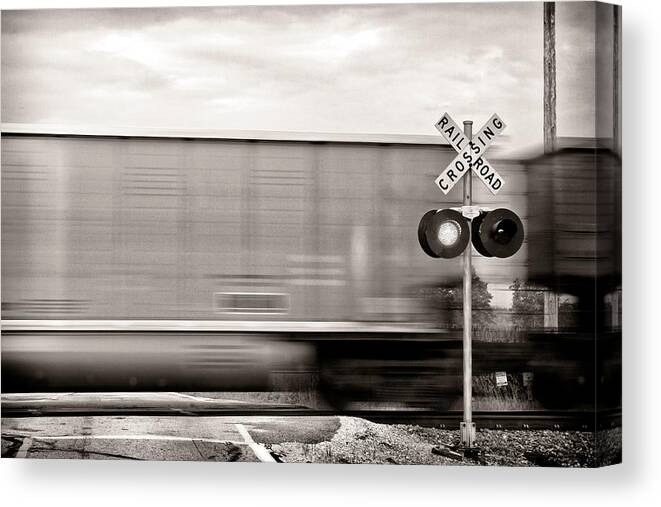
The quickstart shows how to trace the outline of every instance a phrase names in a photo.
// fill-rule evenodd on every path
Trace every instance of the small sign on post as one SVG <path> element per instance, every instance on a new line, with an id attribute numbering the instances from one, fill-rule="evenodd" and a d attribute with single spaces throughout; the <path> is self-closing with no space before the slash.
<path id="1" fill-rule="evenodd" d="M 495 373 L 496 383 L 497 387 L 503 387 L 508 385 L 507 376 L 506 372 L 502 371 L 499 371 Z"/>

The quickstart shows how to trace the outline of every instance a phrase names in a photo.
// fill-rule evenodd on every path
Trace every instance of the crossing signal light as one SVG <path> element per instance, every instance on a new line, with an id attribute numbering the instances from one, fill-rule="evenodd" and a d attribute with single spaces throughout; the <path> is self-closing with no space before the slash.
<path id="1" fill-rule="evenodd" d="M 482 213 L 472 221 L 472 241 L 474 246 L 479 253 L 487 257 L 507 258 L 513 255 L 521 248 L 524 237 L 524 230 L 523 225 L 519 217 L 509 209 L 501 208 Z"/>
<path id="2" fill-rule="evenodd" d="M 432 257 L 437 258 L 452 258 L 458 256 L 463 252 L 470 241 L 470 230 L 468 221 L 460 212 L 451 209 L 429 210 L 421 219 L 418 230 L 418 237 L 421 246 L 426 253 Z"/>
<path id="3" fill-rule="evenodd" d="M 418 238 L 423 251 L 433 258 L 452 258 L 461 255 L 471 241 L 477 252 L 486 257 L 492 257 L 505 258 L 514 255 L 522 245 L 524 237 L 524 228 L 520 219 L 513 211 L 503 208 L 487 212 L 483 211 L 472 220 L 472 227 L 469 227 L 469 220 L 458 211 L 454 209 L 429 210 L 421 219 L 418 229 Z"/>

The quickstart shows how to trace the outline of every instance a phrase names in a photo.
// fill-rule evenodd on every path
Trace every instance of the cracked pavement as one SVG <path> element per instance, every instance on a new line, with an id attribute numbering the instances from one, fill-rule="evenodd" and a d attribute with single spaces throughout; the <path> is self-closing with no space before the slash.
<path id="1" fill-rule="evenodd" d="M 136 416 L 100 415 L 96 416 L 51 416 L 2 418 L 2 457 L 65 459 L 189 460 L 202 461 L 274 461 L 268 451 L 262 444 L 289 440 L 314 443 L 330 438 L 339 427 L 338 417 L 313 417 L 297 418 L 295 424 L 287 417 L 225 416 L 162 416 L 142 415 Z M 196 402 L 191 396 L 179 393 L 159 393 L 153 401 L 151 392 L 109 396 L 116 401 L 121 398 L 121 403 L 143 403 L 176 404 Z M 60 401 L 65 400 L 69 403 L 84 404 L 86 399 L 91 404 L 97 403 L 98 394 L 69 393 L 50 395 L 20 395 L 21 400 L 30 399 L 37 403 Z M 227 400 L 229 406 L 238 402 Z M 3 402 L 12 397 L 3 396 Z"/>

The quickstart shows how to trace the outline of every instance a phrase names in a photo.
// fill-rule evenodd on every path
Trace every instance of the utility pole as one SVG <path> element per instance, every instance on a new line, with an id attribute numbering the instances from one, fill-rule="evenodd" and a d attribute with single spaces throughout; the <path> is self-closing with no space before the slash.
<path id="1" fill-rule="evenodd" d="M 555 2 L 544 2 L 543 6 L 544 18 L 544 153 L 551 153 L 557 149 L 556 133 L 556 60 L 555 37 Z"/>
<path id="2" fill-rule="evenodd" d="M 557 150 L 556 116 L 556 59 L 555 36 L 555 2 L 544 2 L 543 7 L 544 29 L 544 154 L 550 154 Z M 544 328 L 557 329 L 559 324 L 558 313 L 559 296 L 555 291 L 544 292 Z"/>
<path id="3" fill-rule="evenodd" d="M 620 18 L 621 14 L 621 6 L 615 5 L 613 7 L 613 99 L 613 149 L 616 153 L 621 154 L 621 135 L 620 112 L 620 94 L 621 50 L 620 46 L 621 34 Z"/>

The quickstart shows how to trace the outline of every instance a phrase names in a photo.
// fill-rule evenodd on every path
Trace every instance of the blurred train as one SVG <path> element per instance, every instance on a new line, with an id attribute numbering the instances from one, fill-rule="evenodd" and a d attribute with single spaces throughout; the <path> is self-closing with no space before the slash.
<path id="1" fill-rule="evenodd" d="M 458 283 L 461 259 L 434 261 L 421 252 L 416 236 L 416 223 L 428 208 L 461 205 L 460 186 L 444 198 L 432 182 L 454 156 L 453 149 L 434 136 L 355 136 L 247 132 L 83 131 L 4 123 L 2 133 L 2 391 L 95 390 L 268 390 L 272 372 L 318 371 L 321 390 L 337 407 L 353 400 L 395 400 L 418 406 L 442 404 L 460 392 L 461 341 L 457 331 L 437 327 L 438 317 L 417 289 L 431 282 L 448 287 Z M 547 163 L 544 159 L 527 162 L 499 160 L 498 169 L 507 185 L 495 199 L 476 184 L 475 201 L 511 208 L 527 223 L 529 212 L 561 196 L 551 188 L 542 193 L 530 186 L 549 179 L 533 177 Z M 529 368 L 539 354 L 567 362 L 555 344 L 549 349 L 544 338 L 542 345 L 476 346 L 478 369 Z M 475 267 L 483 278 L 503 283 L 528 276 L 529 256 L 527 244 L 510 260 L 476 258 Z M 558 273 L 536 269 L 534 280 L 559 281 Z M 548 230 L 558 225 L 537 220 L 537 231 Z M 572 159 L 575 166 L 594 172 L 594 166 Z M 616 289 L 618 275 L 614 270 L 607 287 Z M 619 187 L 609 188 L 616 200 Z"/>

